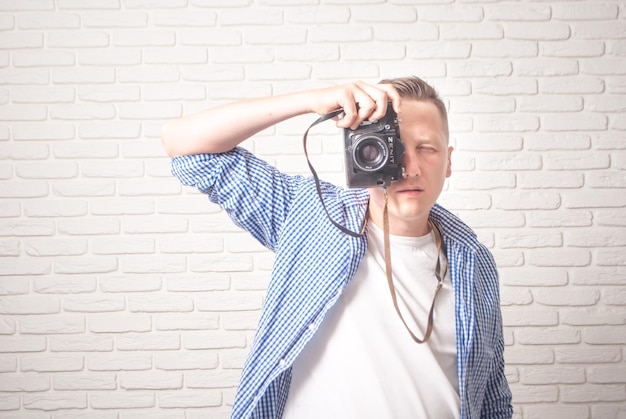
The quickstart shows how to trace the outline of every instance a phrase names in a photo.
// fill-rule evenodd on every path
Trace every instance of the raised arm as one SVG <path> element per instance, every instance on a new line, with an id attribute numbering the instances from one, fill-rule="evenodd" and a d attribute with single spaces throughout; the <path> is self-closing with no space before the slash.
<path id="1" fill-rule="evenodd" d="M 226 152 L 257 133 L 280 122 L 302 114 L 313 113 L 322 115 L 341 108 L 345 111 L 343 118 L 337 121 L 337 126 L 355 128 L 366 119 L 376 120 L 383 117 L 386 111 L 387 102 L 390 100 L 398 113 L 400 105 L 400 97 L 392 86 L 380 84 L 372 85 L 361 82 L 356 82 L 333 87 L 244 100 L 223 105 L 168 122 L 162 129 L 161 137 L 166 152 L 171 156 Z"/>

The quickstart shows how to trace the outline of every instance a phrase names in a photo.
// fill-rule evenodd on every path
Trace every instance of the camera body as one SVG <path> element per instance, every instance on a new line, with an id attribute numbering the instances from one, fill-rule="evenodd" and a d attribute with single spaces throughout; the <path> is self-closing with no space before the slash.
<path id="1" fill-rule="evenodd" d="M 388 187 L 391 182 L 402 178 L 404 171 L 401 160 L 405 150 L 400 138 L 397 114 L 393 109 L 391 103 L 388 103 L 386 115 L 379 121 L 365 121 L 354 130 L 344 129 L 346 179 L 348 187 L 355 188 Z"/>

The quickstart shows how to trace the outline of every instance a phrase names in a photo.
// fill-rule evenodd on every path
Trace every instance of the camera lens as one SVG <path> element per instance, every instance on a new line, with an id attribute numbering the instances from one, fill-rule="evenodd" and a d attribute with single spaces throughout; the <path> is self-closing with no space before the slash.
<path id="1" fill-rule="evenodd" d="M 353 149 L 353 162 L 358 168 L 364 171 L 376 171 L 385 165 L 388 159 L 389 150 L 386 142 L 383 138 L 376 136 L 364 136 L 359 138 L 354 142 Z"/>

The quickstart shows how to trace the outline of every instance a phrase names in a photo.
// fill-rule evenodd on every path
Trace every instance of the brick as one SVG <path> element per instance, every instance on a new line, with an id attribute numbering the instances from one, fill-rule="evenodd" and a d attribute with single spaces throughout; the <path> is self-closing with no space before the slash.
<path id="1" fill-rule="evenodd" d="M 96 255 L 137 254 L 149 254 L 155 252 L 155 243 L 154 239 L 148 238 L 115 238 L 99 239 L 97 238 L 92 241 L 91 248 L 91 252 Z"/>
<path id="2" fill-rule="evenodd" d="M 209 314 L 205 313 L 195 314 L 171 313 L 172 314 L 164 313 L 156 317 L 155 330 L 203 330 L 218 329 L 219 325 L 217 314 Z"/>
<path id="3" fill-rule="evenodd" d="M 126 178 L 134 178 L 144 176 L 144 169 L 143 162 L 133 161 L 114 161 L 116 162 L 99 163 L 95 163 L 84 166 L 81 169 L 81 175 L 88 178 L 115 178 L 119 179 Z"/>
<path id="4" fill-rule="evenodd" d="M 120 7 L 119 0 L 89 0 L 85 1 L 73 0 L 61 0 L 59 6 L 60 8 L 67 9 L 117 9 Z"/>
<path id="5" fill-rule="evenodd" d="M 49 297 L 27 296 L 4 296 L 0 302 L 0 313 L 5 314 L 17 314 L 21 315 L 30 314 L 52 314 L 59 313 L 60 309 L 60 304 L 58 299 Z"/>
<path id="6" fill-rule="evenodd" d="M 58 180 L 53 183 L 53 191 L 55 195 L 66 197 L 102 197 L 113 196 L 115 192 L 115 186 L 114 181 L 99 180 L 81 181 L 73 179 L 64 181 Z"/>
<path id="7" fill-rule="evenodd" d="M 118 234 L 120 231 L 120 221 L 116 219 L 103 217 L 105 218 L 91 219 L 87 218 L 73 219 L 66 219 L 58 221 L 57 224 L 58 232 L 71 235 L 89 235 L 112 234 Z"/>
<path id="8" fill-rule="evenodd" d="M 583 384 L 585 385 L 566 385 L 561 387 L 561 397 L 564 402 L 577 402 L 575 403 L 610 401 L 622 401 L 626 400 L 626 391 L 622 385 Z"/>
<path id="9" fill-rule="evenodd" d="M 590 94 L 603 92 L 605 88 L 605 84 L 601 78 L 594 77 L 575 76 L 577 77 L 563 77 L 543 79 L 538 81 L 541 94 L 542 93 L 555 94 L 566 94 L 570 93 L 575 94 Z"/>
<path id="10" fill-rule="evenodd" d="M 54 222 L 50 220 L 34 220 L 18 221 L 14 220 L 10 221 L 0 220 L 0 236 L 50 236 L 54 234 Z"/>
<path id="11" fill-rule="evenodd" d="M 548 57 L 562 57 L 575 58 L 588 57 L 586 58 L 595 57 L 602 57 L 605 53 L 605 46 L 604 42 L 596 41 L 568 41 L 565 45 L 561 44 L 557 45 L 553 44 L 542 44 L 540 47 L 540 55 Z"/>
<path id="12" fill-rule="evenodd" d="M 183 375 L 179 372 L 160 372 L 125 372 L 120 375 L 120 388 L 127 390 L 164 390 L 169 389 L 171 390 L 183 388 Z"/>
<path id="13" fill-rule="evenodd" d="M 34 124 L 27 123 L 23 124 L 14 124 L 12 128 L 12 136 L 15 141 L 32 141 L 43 140 L 47 141 L 60 140 L 69 140 L 74 138 L 75 134 L 75 129 L 73 125 L 69 123 L 57 122 L 50 122 L 47 121 Z"/>
<path id="14" fill-rule="evenodd" d="M 116 144 L 102 143 L 77 143 L 73 142 L 70 144 L 55 144 L 54 146 L 53 153 L 56 158 L 63 159 L 80 159 L 99 158 L 97 159 L 113 158 L 118 156 L 118 148 Z M 106 183 L 100 186 L 107 187 Z"/>
<path id="15" fill-rule="evenodd" d="M 56 162 L 47 162 L 45 163 L 40 162 L 36 163 L 19 163 L 15 165 L 15 171 L 17 176 L 24 179 L 68 179 L 76 177 L 78 173 L 78 167 L 76 163 Z"/>
<path id="16" fill-rule="evenodd" d="M 22 405 L 26 409 L 49 411 L 55 411 L 61 409 L 83 409 L 87 408 L 87 395 L 84 393 L 67 393 L 63 394 L 57 393 L 51 393 L 47 394 L 29 394 L 25 395 L 22 401 Z"/>
<path id="17" fill-rule="evenodd" d="M 590 363 L 594 364 L 603 363 L 613 363 L 621 361 L 621 352 L 619 348 L 611 347 L 598 348 L 588 347 L 573 347 L 571 348 L 555 348 L 555 359 L 558 364 L 575 364 Z"/>
<path id="18" fill-rule="evenodd" d="M 31 85 L 41 85 L 48 84 L 50 79 L 48 69 L 32 68 L 21 68 L 19 69 L 11 68 L 9 69 L 0 69 L 0 84 Z"/>
<path id="19" fill-rule="evenodd" d="M 63 303 L 63 310 L 69 312 L 90 312 L 94 313 L 101 312 L 118 312 L 124 310 L 126 306 L 124 298 L 115 296 L 102 296 L 86 295 L 84 296 L 73 296 L 64 298 Z"/>
<path id="20" fill-rule="evenodd" d="M 110 38 L 108 33 L 100 31 L 82 31 L 80 37 L 76 37 L 74 33 L 64 31 L 62 32 L 48 32 L 46 40 L 46 46 L 53 48 L 96 48 L 109 46 Z"/>
<path id="21" fill-rule="evenodd" d="M 90 293 L 95 291 L 97 287 L 96 277 L 87 276 L 53 276 L 49 275 L 43 278 L 32 278 L 32 287 L 34 292 L 41 294 L 73 294 Z"/>
<path id="22" fill-rule="evenodd" d="M 113 350 L 113 340 L 111 337 L 87 335 L 89 336 L 64 336 L 61 338 L 54 336 L 48 338 L 49 344 L 49 350 L 52 352 L 97 352 L 102 351 L 109 352 Z"/>
<path id="23" fill-rule="evenodd" d="M 547 417 L 556 418 L 581 419 L 587 419 L 593 416 L 589 416 L 589 407 L 584 405 L 546 404 L 523 406 L 523 410 L 524 418 L 535 419 L 539 419 Z"/>
<path id="24" fill-rule="evenodd" d="M 550 254 L 545 254 L 545 252 L 531 250 L 527 252 L 527 261 L 530 265 L 537 266 L 574 266 L 581 267 L 588 266 L 591 261 L 591 256 L 589 250 L 579 249 L 573 249 L 563 248 L 565 249 L 560 249 L 558 253 Z"/>
<path id="25" fill-rule="evenodd" d="M 547 366 L 533 367 L 526 367 L 520 368 L 520 379 L 521 383 L 529 385 L 564 384 L 581 384 L 586 383 L 585 368 L 581 367 L 565 367 L 559 366 Z"/>
<path id="26" fill-rule="evenodd" d="M 63 256 L 77 256 L 86 254 L 88 248 L 86 240 L 76 239 L 65 239 L 50 240 L 43 239 L 39 240 L 26 240 L 24 244 L 24 250 L 27 255 L 36 257 L 40 256 L 44 257 Z"/>
<path id="27" fill-rule="evenodd" d="M 213 371 L 209 374 L 203 371 L 190 371 L 185 373 L 185 382 L 187 387 L 193 389 L 209 389 L 233 387 L 237 386 L 241 374 L 241 370 L 225 370 L 217 369 L 219 370 Z"/>
<path id="28" fill-rule="evenodd" d="M 119 47 L 158 47 L 171 46 L 175 45 L 175 33 L 171 31 L 160 30 L 162 31 L 144 30 L 139 32 L 135 31 L 131 32 L 123 29 L 121 29 L 112 34 L 112 45 Z"/>
<path id="29" fill-rule="evenodd" d="M 188 274 L 177 276 L 166 276 L 166 287 L 169 292 L 193 292 L 216 291 L 223 291 L 229 289 L 230 285 L 230 274 L 225 274 L 211 273 L 210 275 L 202 274 Z"/>
<path id="30" fill-rule="evenodd" d="M 528 308 L 508 307 L 502 308 L 503 324 L 508 327 L 517 326 L 556 326 L 558 323 L 558 311 L 550 308 L 533 308 L 532 312 L 528 312 Z"/>
<path id="31" fill-rule="evenodd" d="M 244 42 L 249 45 L 269 45 L 300 44 L 306 43 L 307 36 L 307 32 L 304 28 L 296 27 L 284 27 L 286 28 L 274 27 L 269 28 L 263 27 L 256 27 L 252 27 L 246 28 L 243 38 Z"/>
<path id="32" fill-rule="evenodd" d="M 586 20 L 610 20 L 618 17 L 618 6 L 610 4 L 596 4 L 592 5 L 582 3 L 584 4 L 575 4 L 567 6 L 557 4 L 552 7 L 554 19 L 567 21 L 571 20 L 575 21 Z"/>
<path id="33" fill-rule="evenodd" d="M 114 275 L 100 278 L 99 285 L 100 290 L 104 292 L 115 293 L 145 292 L 148 291 L 159 291 L 162 287 L 162 281 L 160 277 L 156 276 L 140 275 Z"/>
<path id="34" fill-rule="evenodd" d="M 588 368 L 587 376 L 589 382 L 596 384 L 615 384 L 624 383 L 626 375 L 626 367 L 622 365 L 616 366 L 602 366 L 592 367 Z"/>
<path id="35" fill-rule="evenodd" d="M 181 354 L 179 353 L 173 353 L 157 354 L 154 362 L 156 369 L 169 371 L 186 370 L 193 370 L 197 369 L 204 370 L 209 370 L 217 368 L 219 361 L 217 353 L 213 353 L 204 351 L 197 353 L 197 351 L 186 351 Z"/>
<path id="36" fill-rule="evenodd" d="M 136 198 L 132 198 L 99 199 L 91 201 L 90 210 L 91 214 L 96 215 L 143 215 L 155 213 L 154 212 L 155 203 L 150 199 Z"/>
<path id="37" fill-rule="evenodd" d="M 12 50 L 30 48 L 39 48 L 43 47 L 43 33 L 31 32 L 33 33 L 4 33 L 2 38 L 0 41 L 0 49 L 7 49 Z"/>
<path id="38" fill-rule="evenodd" d="M 551 7 L 548 5 L 526 4 L 508 4 L 504 5 L 498 4 L 489 4 L 484 6 L 484 16 L 486 20 L 501 21 L 522 21 L 526 22 L 529 21 L 533 22 L 549 21 L 551 18 Z"/>
<path id="39" fill-rule="evenodd" d="M 591 326 L 614 325 L 619 325 L 623 324 L 623 319 L 617 312 L 601 309 L 596 309 L 592 307 L 585 309 L 576 307 L 569 310 L 560 310 L 561 323 L 565 325 L 576 326 Z"/>
<path id="40" fill-rule="evenodd" d="M 15 321 L 11 319 L 7 318 L 5 319 L 0 319 L 0 334 L 5 335 L 12 335 L 16 333 L 17 331 L 17 326 L 16 321 Z"/>
<path id="41" fill-rule="evenodd" d="M 0 336 L 0 353 L 17 353 L 40 352 L 47 350 L 46 337 L 42 336 L 23 336 L 19 335 L 17 336 Z"/>
<path id="42" fill-rule="evenodd" d="M 594 190 L 586 190 L 584 196 L 580 196 L 580 194 L 562 194 L 563 198 L 563 207 L 571 209 L 581 209 L 604 208 L 603 209 L 624 207 L 626 202 L 626 196 L 618 194 L 608 194 L 603 190 L 598 189 Z"/>
<path id="43" fill-rule="evenodd" d="M 142 57 L 141 50 L 137 48 L 127 48 L 123 49 L 107 49 L 85 50 L 80 50 L 77 54 L 79 65 L 100 66 L 106 67 L 109 66 L 127 66 L 138 65 L 141 63 Z M 123 91 L 124 89 L 117 88 L 109 85 L 107 88 L 116 91 Z M 132 92 L 135 90 L 128 86 L 124 87 Z"/>
<path id="44" fill-rule="evenodd" d="M 0 255 L 5 256 L 20 256 L 20 241 L 12 239 L 7 239 L 5 240 L 0 240 Z"/>
<path id="45" fill-rule="evenodd" d="M 72 13 L 67 13 L 55 11 L 53 12 L 37 12 L 18 15 L 18 27 L 21 29 L 80 29 L 80 15 Z"/>
<path id="46" fill-rule="evenodd" d="M 111 68 L 97 67 L 99 68 L 83 68 L 77 69 L 73 68 L 55 69 L 52 72 L 52 82 L 59 84 L 82 84 L 105 83 L 112 83 L 116 80 L 115 70 Z"/>
<path id="47" fill-rule="evenodd" d="M 127 0 L 124 2 L 124 6 L 130 9 L 142 9 L 151 8 L 155 7 L 155 2 L 152 0 Z M 159 8 L 181 8 L 187 5 L 187 0 L 177 0 L 171 1 L 159 2 L 158 4 Z"/>
<path id="48" fill-rule="evenodd" d="M 82 139 L 134 139 L 139 137 L 141 128 L 140 124 L 136 122 L 131 122 L 117 121 L 114 126 L 107 122 L 90 122 L 78 123 L 78 137 Z M 112 96 L 105 100 L 117 100 Z M 102 96 L 98 100 L 104 99 Z"/>
<path id="49" fill-rule="evenodd" d="M 149 334 L 135 334 L 137 333 L 124 334 L 116 338 L 116 346 L 118 350 L 125 351 L 152 351 L 179 350 L 181 347 L 179 334 L 165 333 L 160 333 L 158 334 L 153 332 Z"/>
<path id="50" fill-rule="evenodd" d="M 118 371 L 129 370 L 133 371 L 140 370 L 148 370 L 152 368 L 152 359 L 151 355 L 135 353 L 116 353 L 106 354 L 91 354 L 86 357 L 87 368 L 91 371 Z"/>
<path id="51" fill-rule="evenodd" d="M 186 271 L 186 258 L 183 256 L 156 256 L 131 256 L 123 258 L 121 265 L 122 272 L 126 274 L 142 274 L 165 273 L 174 273 Z"/>
<path id="52" fill-rule="evenodd" d="M 500 248 L 531 248 L 554 247 L 558 247 L 562 246 L 563 242 L 562 234 L 558 232 L 530 232 L 501 233 L 496 235 L 496 240 L 498 243 Z"/>
<path id="53" fill-rule="evenodd" d="M 581 210 L 565 211 L 562 210 L 558 211 L 534 211 L 527 215 L 528 227 L 587 227 L 592 225 L 592 215 L 591 211 Z"/>
<path id="54" fill-rule="evenodd" d="M 6 15 L 0 16 L 0 30 L 6 31 L 11 30 L 15 28 L 15 20 L 14 16 L 8 14 L 4 14 Z"/>
<path id="55" fill-rule="evenodd" d="M 150 408 L 156 406 L 156 404 L 154 392 L 136 391 L 126 391 L 122 392 L 99 392 L 95 393 L 90 396 L 90 406 L 95 409 L 127 409 Z"/>
<path id="56" fill-rule="evenodd" d="M 309 41 L 314 43 L 321 42 L 325 42 L 336 44 L 337 42 L 341 43 L 348 42 L 364 42 L 374 40 L 373 33 L 371 26 L 367 25 L 352 24 L 348 27 L 340 25 L 336 26 L 322 28 L 316 27 L 309 29 L 308 34 Z"/>
<path id="57" fill-rule="evenodd" d="M 529 192 L 525 191 L 514 192 L 494 198 L 494 206 L 496 209 L 507 210 L 519 210 L 523 209 L 532 210 L 551 210 L 559 208 L 562 202 L 560 194 L 555 192 L 541 192 L 541 193 L 533 191 Z"/>
<path id="58" fill-rule="evenodd" d="M 41 373 L 52 372 L 74 372 L 81 371 L 84 366 L 83 357 L 78 355 L 52 355 L 48 354 L 44 356 L 40 355 L 30 355 L 21 357 L 20 370 L 24 372 L 37 372 Z"/>
<path id="59" fill-rule="evenodd" d="M 516 63 L 516 75 L 528 77 L 563 77 L 577 75 L 580 73 L 578 63 L 571 60 L 559 58 L 548 58 L 521 60 Z"/>
<path id="60" fill-rule="evenodd" d="M 188 27 L 200 27 L 205 28 L 215 26 L 217 22 L 217 12 L 204 12 L 196 10 L 195 9 L 193 13 L 170 11 L 157 11 L 152 14 L 154 25 L 157 26 Z"/>
<path id="61" fill-rule="evenodd" d="M 197 390 L 193 391 L 185 390 L 186 391 L 166 392 L 159 392 L 158 399 L 158 404 L 160 408 L 198 408 L 216 406 L 221 406 L 223 401 L 221 391 L 215 391 Z"/>
<path id="62" fill-rule="evenodd" d="M 48 87 L 19 86 L 13 88 L 11 91 L 11 98 L 14 103 L 48 103 L 71 102 L 75 99 L 74 89 L 69 87 L 56 87 L 52 86 Z"/>
<path id="63" fill-rule="evenodd" d="M 215 312 L 226 311 L 230 312 L 239 311 L 260 310 L 262 306 L 262 299 L 260 294 L 221 292 L 214 292 L 204 295 L 199 295 L 194 298 L 196 309 L 199 311 L 204 311 Z"/>
<path id="64" fill-rule="evenodd" d="M 626 342 L 626 326 L 621 325 L 619 326 L 601 326 L 585 329 L 583 332 L 583 341 L 593 345 L 624 345 Z"/>
<path id="65" fill-rule="evenodd" d="M 55 376 L 53 382 L 53 388 L 56 390 L 66 391 L 91 390 L 113 390 L 117 388 L 117 380 L 115 374 L 105 374 L 107 373 L 95 374 L 91 371 L 90 373 L 66 374 Z"/>
<path id="66" fill-rule="evenodd" d="M 148 17 L 147 13 L 139 12 L 130 12 L 123 10 L 112 11 L 100 10 L 95 12 L 88 11 L 84 11 L 80 13 L 83 23 L 86 28 L 142 28 L 147 26 L 148 22 Z"/>
<path id="67" fill-rule="evenodd" d="M 496 41 L 482 41 L 472 46 L 472 55 L 478 58 L 486 59 L 489 58 L 528 58 L 537 57 L 539 53 L 537 43 L 533 41 L 517 40 L 502 40 L 500 39 Z M 508 80 L 507 83 L 520 83 L 520 80 Z"/>
<path id="68" fill-rule="evenodd" d="M 56 260 L 54 266 L 54 272 L 58 274 L 73 274 L 96 273 L 106 273 L 116 271 L 119 263 L 115 257 L 105 257 L 61 257 Z"/>
<path id="69" fill-rule="evenodd" d="M 128 302 L 128 308 L 130 312 L 145 312 L 150 313 L 173 312 L 190 312 L 195 308 L 191 297 L 184 295 L 174 295 L 162 296 L 137 296 L 129 297 Z"/>
<path id="70" fill-rule="evenodd" d="M 46 182 L 39 181 L 35 180 L 31 181 L 15 181 L 15 180 L 9 183 L 5 182 L 0 186 L 0 197 L 5 198 L 41 198 L 47 196 L 49 192 L 48 186 Z M 15 229 L 20 229 L 27 226 L 29 222 L 25 221 L 24 224 L 16 223 Z M 2 228 L 0 225 L 0 232 Z"/>
<path id="71" fill-rule="evenodd" d="M 223 255 L 218 257 L 212 256 L 192 256 L 190 258 L 190 268 L 192 272 L 248 272 L 253 270 L 253 265 L 251 257 L 247 255 Z"/>
<path id="72" fill-rule="evenodd" d="M 89 317 L 89 331 L 93 333 L 117 333 L 140 332 L 150 332 L 152 328 L 152 322 L 150 316 L 138 315 L 135 314 L 131 315 L 128 314 L 118 315 L 105 314 L 107 315 L 98 315 Z"/>
<path id="73" fill-rule="evenodd" d="M 0 120 L 5 121 L 42 121 L 46 119 L 47 115 L 47 111 L 46 106 L 29 104 L 19 104 L 17 105 L 7 105 L 0 108 Z"/>
<path id="74" fill-rule="evenodd" d="M 573 173 L 564 171 L 561 173 L 557 172 L 553 172 L 548 175 L 544 172 L 538 172 L 520 173 L 518 177 L 518 186 L 523 189 L 579 189 L 583 187 L 585 183 L 585 176 L 581 173 Z M 562 219 L 561 222 L 566 223 L 575 221 L 573 220 Z"/>
<path id="75" fill-rule="evenodd" d="M 283 11 L 269 8 L 260 8 L 255 10 L 253 9 L 226 10 L 218 15 L 218 24 L 225 26 L 250 26 L 259 25 L 278 26 L 283 23 Z"/>
<path id="76" fill-rule="evenodd" d="M 622 288 L 612 289 L 608 288 L 610 289 L 605 290 L 603 294 L 602 300 L 603 300 L 605 304 L 612 306 L 622 306 L 626 305 L 626 299 L 623 297 L 626 297 L 626 291 Z"/>
<path id="77" fill-rule="evenodd" d="M 603 57 L 603 65 L 601 66 L 596 63 L 597 60 L 591 60 L 581 61 L 580 70 L 582 74 L 595 76 L 602 75 L 606 76 L 615 75 L 622 75 L 626 74 L 626 65 L 623 59 L 615 57 Z"/>

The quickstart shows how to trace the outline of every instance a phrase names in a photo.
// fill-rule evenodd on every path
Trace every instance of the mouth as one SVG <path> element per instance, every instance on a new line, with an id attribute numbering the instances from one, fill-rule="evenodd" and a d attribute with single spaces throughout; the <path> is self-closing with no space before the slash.
<path id="1" fill-rule="evenodd" d="M 407 186 L 400 187 L 397 191 L 399 193 L 411 195 L 409 194 L 420 194 L 424 192 L 424 189 L 418 186 L 411 186 L 407 185 Z"/>

